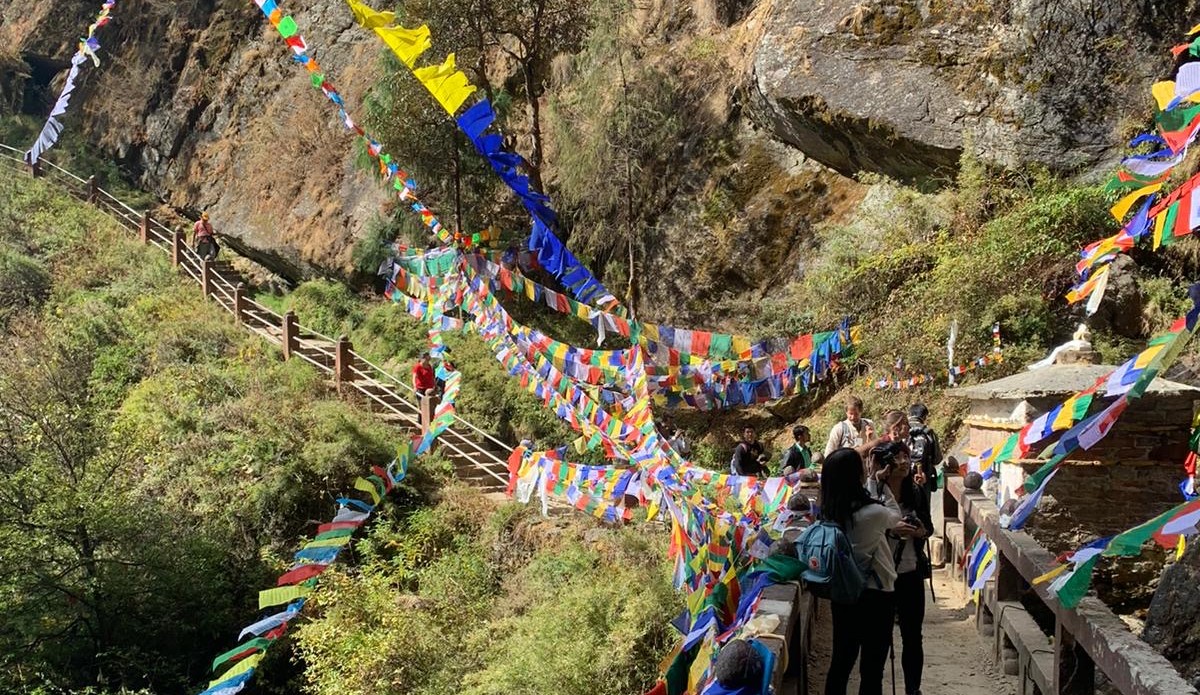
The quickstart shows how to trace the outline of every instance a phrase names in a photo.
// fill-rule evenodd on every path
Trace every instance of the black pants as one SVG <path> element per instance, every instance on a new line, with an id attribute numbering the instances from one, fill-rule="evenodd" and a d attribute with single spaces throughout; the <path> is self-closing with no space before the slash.
<path id="1" fill-rule="evenodd" d="M 219 247 L 214 239 L 202 238 L 196 242 L 196 251 L 202 260 L 215 260 L 219 252 Z"/>
<path id="2" fill-rule="evenodd" d="M 859 695 L 882 695 L 884 670 L 890 646 L 895 618 L 895 600 L 892 593 L 869 589 L 864 591 L 858 603 L 851 605 L 832 603 L 833 650 L 824 690 L 825 695 L 846 695 L 848 682 L 856 661 L 859 661 L 860 684 Z"/>
<path id="3" fill-rule="evenodd" d="M 899 575 L 895 584 L 896 609 L 902 641 L 902 665 L 905 683 L 905 692 L 911 694 L 920 691 L 924 659 L 922 629 L 925 613 L 925 579 L 919 570 Z"/>

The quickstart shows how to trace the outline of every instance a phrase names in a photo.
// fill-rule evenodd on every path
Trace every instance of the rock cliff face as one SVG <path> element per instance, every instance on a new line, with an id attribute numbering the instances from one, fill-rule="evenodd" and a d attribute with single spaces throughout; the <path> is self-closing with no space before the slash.
<path id="1" fill-rule="evenodd" d="M 131 0 L 118 4 L 114 22 L 101 32 L 103 66 L 87 72 L 75 106 L 84 116 L 71 122 L 173 208 L 191 216 L 208 209 L 216 228 L 247 254 L 292 279 L 347 269 L 355 237 L 386 198 L 383 189 L 354 167 L 350 140 L 325 99 L 310 87 L 304 71 L 289 60 L 290 52 L 249 0 L 187 0 L 166 5 L 145 0 Z M 376 78 L 377 48 L 360 32 L 351 30 L 351 18 L 340 0 L 308 2 L 295 15 L 322 65 L 338 76 L 337 87 L 357 104 Z M 19 47 L 27 62 L 42 64 L 71 55 L 74 38 L 99 8 L 95 2 L 44 3 L 33 0 L 11 0 L 0 4 L 5 17 L 0 39 Z M 54 95 L 61 83 L 57 78 L 46 90 Z"/>
<path id="2" fill-rule="evenodd" d="M 1070 172 L 1101 163 L 1117 151 L 1120 120 L 1168 67 L 1162 49 L 1185 22 L 1187 2 L 1008 0 L 986 3 L 903 0 L 757 0 L 663 0 L 647 10 L 646 35 L 665 44 L 698 36 L 735 54 L 713 85 L 735 138 L 758 126 L 751 139 L 792 172 L 780 183 L 744 197 L 746 215 L 702 244 L 686 246 L 697 265 L 714 258 L 724 269 L 710 274 L 715 285 L 765 287 L 782 279 L 776 274 L 738 270 L 759 264 L 794 265 L 796 249 L 812 244 L 811 226 L 862 194 L 848 178 L 866 170 L 908 181 L 946 182 L 966 145 L 1008 167 L 1039 163 Z M 252 256 L 292 278 L 348 270 L 353 243 L 388 197 L 354 166 L 347 135 L 250 0 L 185 0 L 171 4 L 126 0 L 103 35 L 105 65 L 85 77 L 73 123 L 172 207 L 190 215 L 208 208 L 218 228 Z M 53 94 L 79 31 L 98 8 L 94 1 L 0 0 L 0 42 L 26 60 L 33 93 Z M 342 0 L 306 0 L 291 7 L 322 62 L 352 105 L 359 105 L 380 71 L 375 41 L 353 27 Z M 663 216 L 664 249 L 676 248 L 703 221 L 701 196 L 718 176 L 695 167 L 678 200 Z M 644 288 L 649 305 L 671 307 L 675 281 L 659 276 Z M 44 115 L 45 99 L 25 99 L 25 109 Z M 789 160 L 802 161 L 807 173 L 797 176 Z"/>
<path id="3" fill-rule="evenodd" d="M 1035 0 L 965 3 L 910 0 L 802 2 L 772 1 L 771 18 L 756 52 L 750 88 L 754 116 L 779 138 L 839 172 L 875 171 L 905 180 L 920 180 L 953 171 L 965 143 L 972 142 L 984 157 L 1013 168 L 1035 162 L 1066 172 L 1095 164 L 1114 149 L 1118 127 L 1135 95 L 1170 67 L 1161 49 L 1162 38 L 1176 35 L 1185 15 L 1185 1 L 1164 3 Z"/>
<path id="4" fill-rule="evenodd" d="M 1176 562 L 1164 570 L 1148 612 L 1143 638 L 1174 663 L 1181 674 L 1196 687 L 1200 689 L 1200 651 L 1200 593 L 1196 589 L 1200 580 L 1200 544 L 1191 543 L 1180 562 Z"/>

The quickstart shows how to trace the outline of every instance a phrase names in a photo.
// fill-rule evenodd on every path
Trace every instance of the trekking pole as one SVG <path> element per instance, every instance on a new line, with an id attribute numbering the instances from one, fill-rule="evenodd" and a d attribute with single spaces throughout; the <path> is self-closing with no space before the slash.
<path id="1" fill-rule="evenodd" d="M 925 547 L 926 553 L 929 563 L 930 574 L 928 578 L 932 602 L 936 604 L 936 597 L 934 589 L 934 584 L 932 571 L 931 545 L 927 537 L 925 541 Z"/>
<path id="2" fill-rule="evenodd" d="M 894 627 L 893 629 L 889 645 L 891 668 L 891 675 L 892 695 L 896 695 L 896 678 L 895 663 L 894 640 Z"/>

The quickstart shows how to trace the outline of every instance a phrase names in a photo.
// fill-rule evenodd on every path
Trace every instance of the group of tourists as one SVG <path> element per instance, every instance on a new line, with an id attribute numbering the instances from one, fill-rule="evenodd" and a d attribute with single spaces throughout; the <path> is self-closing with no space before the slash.
<path id="1" fill-rule="evenodd" d="M 831 430 L 820 478 L 820 520 L 843 532 L 853 550 L 855 565 L 865 579 L 857 600 L 832 601 L 833 651 L 826 678 L 824 695 L 844 695 L 856 661 L 859 665 L 860 695 L 880 695 L 883 691 L 884 669 L 889 654 L 894 648 L 894 626 L 899 623 L 905 694 L 920 695 L 924 657 L 922 631 L 925 612 L 925 583 L 932 575 L 926 540 L 932 534 L 931 495 L 937 488 L 937 470 L 942 455 L 937 437 L 927 425 L 928 410 L 923 404 L 912 404 L 907 414 L 893 409 L 883 415 L 882 433 L 876 433 L 872 422 L 862 417 L 862 401 L 853 397 L 847 402 L 846 418 Z M 803 562 L 805 545 L 802 538 L 796 543 Z"/>
<path id="2" fill-rule="evenodd" d="M 863 401 L 852 396 L 846 403 L 845 418 L 831 428 L 823 453 L 812 452 L 809 427 L 797 424 L 792 431 L 794 443 L 781 454 L 779 475 L 802 474 L 799 480 L 816 480 L 819 466 L 820 498 L 816 505 L 798 490 L 790 497 L 783 536 L 774 551 L 796 556 L 816 567 L 823 543 L 831 543 L 829 529 L 834 529 L 852 549 L 853 565 L 847 573 L 860 573 L 861 584 L 853 592 L 829 595 L 816 586 L 816 593 L 832 599 L 833 650 L 824 688 L 825 695 L 844 695 L 857 661 L 860 675 L 859 695 L 879 695 L 883 692 L 884 667 L 894 647 L 893 633 L 899 623 L 905 694 L 920 695 L 924 657 L 922 632 L 925 610 L 925 584 L 932 570 L 926 541 L 934 532 L 930 501 L 937 486 L 937 466 L 943 458 L 937 436 L 927 424 L 928 409 L 920 403 L 910 406 L 907 413 L 892 409 L 883 414 L 878 431 L 873 421 L 863 417 Z M 769 458 L 753 428 L 746 427 L 729 463 L 732 475 L 770 476 Z M 846 582 L 846 577 L 831 577 L 834 582 Z"/>

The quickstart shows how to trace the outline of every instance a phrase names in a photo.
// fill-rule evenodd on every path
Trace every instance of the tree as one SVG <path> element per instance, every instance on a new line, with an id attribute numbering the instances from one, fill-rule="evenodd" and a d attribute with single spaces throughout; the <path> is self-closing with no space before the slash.
<path id="1" fill-rule="evenodd" d="M 525 157 L 531 181 L 541 191 L 544 156 L 542 117 L 540 100 L 545 94 L 550 62 L 555 54 L 576 52 L 590 28 L 590 13 L 587 3 L 568 0 L 465 0 L 459 3 L 425 1 L 406 5 L 407 19 L 429 23 L 439 45 L 456 52 L 459 65 L 470 66 L 473 84 L 482 86 L 495 105 L 497 91 L 489 81 L 492 70 L 498 66 L 496 58 L 503 55 L 516 64 L 520 89 L 527 104 L 530 147 Z"/>
<path id="2" fill-rule="evenodd" d="M 558 148 L 556 180 L 564 202 L 573 208 L 572 238 L 593 255 L 610 283 L 618 274 L 626 283 L 626 304 L 636 308 L 637 265 L 661 213 L 671 199 L 679 183 L 673 178 L 687 127 L 692 130 L 686 137 L 703 137 L 707 130 L 701 123 L 685 125 L 681 113 L 689 111 L 688 96 L 671 73 L 640 57 L 627 29 L 629 7 L 621 2 L 597 3 L 592 30 L 577 61 L 577 78 L 551 100 L 552 123 Z"/>

